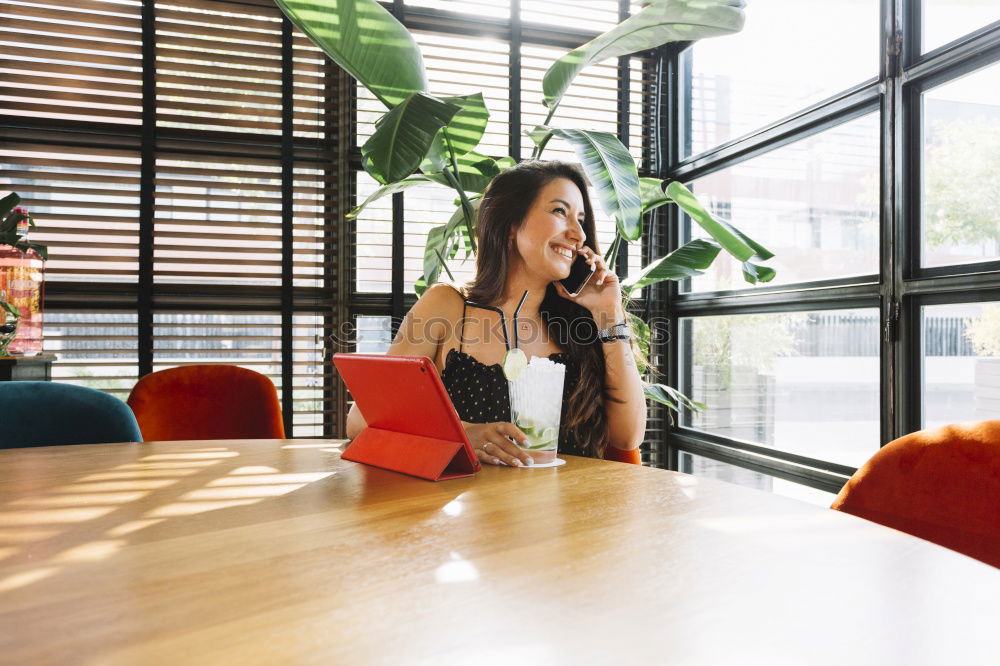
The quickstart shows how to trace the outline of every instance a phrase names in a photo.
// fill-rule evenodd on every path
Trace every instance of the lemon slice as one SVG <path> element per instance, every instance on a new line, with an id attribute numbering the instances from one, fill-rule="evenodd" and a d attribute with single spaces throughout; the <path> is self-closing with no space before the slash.
<path id="1" fill-rule="evenodd" d="M 527 365 L 527 359 L 523 351 L 517 348 L 514 348 L 507 351 L 502 364 L 504 374 L 508 380 L 515 381 L 520 375 Z"/>

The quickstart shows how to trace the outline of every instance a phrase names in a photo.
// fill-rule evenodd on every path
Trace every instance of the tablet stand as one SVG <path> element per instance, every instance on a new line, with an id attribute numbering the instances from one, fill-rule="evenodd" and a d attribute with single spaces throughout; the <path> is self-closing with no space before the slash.
<path id="1" fill-rule="evenodd" d="M 471 476 L 475 470 L 464 449 L 462 442 L 431 438 L 413 434 L 396 432 L 367 426 L 342 453 L 342 459 L 371 465 L 432 481 Z M 419 455 L 414 455 L 415 449 L 419 451 Z"/>

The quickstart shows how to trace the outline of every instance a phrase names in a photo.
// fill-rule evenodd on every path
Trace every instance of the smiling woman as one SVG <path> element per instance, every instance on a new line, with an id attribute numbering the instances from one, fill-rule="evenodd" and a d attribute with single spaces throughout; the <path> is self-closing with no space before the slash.
<path id="1" fill-rule="evenodd" d="M 526 434 L 511 423 L 510 398 L 500 362 L 514 339 L 525 355 L 546 358 L 566 365 L 559 450 L 567 454 L 605 457 L 609 446 L 625 450 L 637 448 L 645 432 L 646 411 L 641 382 L 633 355 L 631 336 L 601 341 L 597 331 L 625 321 L 618 277 L 604 265 L 596 239 L 594 215 L 582 173 L 573 165 L 557 162 L 524 162 L 496 177 L 485 192 L 478 214 L 476 233 L 479 248 L 474 279 L 463 287 L 436 285 L 430 288 L 407 315 L 388 353 L 432 357 L 481 461 L 488 464 L 531 465 L 530 455 L 512 442 L 524 442 Z M 594 278 L 574 297 L 560 285 L 578 256 L 594 267 Z M 366 424 L 355 406 L 348 418 L 348 437 L 356 435 Z M 512 336 L 508 324 L 517 312 L 517 327 Z"/>

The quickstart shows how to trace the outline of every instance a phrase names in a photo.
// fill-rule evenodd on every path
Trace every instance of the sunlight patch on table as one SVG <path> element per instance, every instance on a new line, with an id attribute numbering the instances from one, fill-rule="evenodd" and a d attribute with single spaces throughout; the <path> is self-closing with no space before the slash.
<path id="1" fill-rule="evenodd" d="M 79 562 L 98 561 L 109 557 L 120 550 L 127 543 L 123 540 L 102 540 L 83 544 L 71 548 L 61 553 L 53 558 L 54 562 L 64 563 Z"/>
<path id="2" fill-rule="evenodd" d="M 38 525 L 59 524 L 69 524 L 83 522 L 100 518 L 114 511 L 117 507 L 92 507 L 94 508 L 50 509 L 31 511 L 0 512 L 0 522 L 5 526 L 17 526 L 21 525 L 33 527 Z"/>
<path id="3" fill-rule="evenodd" d="M 59 487 L 52 491 L 56 493 L 67 494 L 90 493 L 116 493 L 162 489 L 178 482 L 173 479 L 140 479 L 131 481 L 102 481 L 89 483 L 68 485 Z"/>
<path id="4" fill-rule="evenodd" d="M 238 453 L 233 451 L 218 450 L 216 451 L 195 451 L 175 453 L 152 454 L 139 459 L 142 461 L 185 461 L 201 459 L 219 459 L 235 457 L 239 455 Z"/>
<path id="5" fill-rule="evenodd" d="M 112 504 L 120 504 L 138 500 L 148 495 L 149 491 L 137 491 L 133 492 L 102 493 L 94 494 L 66 495 L 59 495 L 44 497 L 24 498 L 11 502 L 10 506 L 66 507 L 85 506 L 89 505 L 106 506 Z"/>
<path id="6" fill-rule="evenodd" d="M 35 583 L 48 577 L 59 569 L 56 567 L 46 567 L 22 572 L 0 579 L 0 593 L 5 593 Z"/>
<path id="7" fill-rule="evenodd" d="M 335 472 L 316 472 L 312 473 L 265 474 L 261 475 L 242 474 L 237 476 L 229 476 L 216 479 L 207 484 L 211 487 L 228 486 L 240 486 L 258 484 L 299 484 L 303 485 L 324 479 L 335 474 Z"/>
<path id="8" fill-rule="evenodd" d="M 123 537 L 150 526 L 163 522 L 163 519 L 144 519 L 129 521 L 110 529 L 106 532 L 107 536 L 114 537 Z"/>
<path id="9" fill-rule="evenodd" d="M 144 515 L 150 518 L 167 518 L 188 516 L 223 509 L 251 505 L 260 501 L 260 499 L 236 499 L 224 501 L 185 502 L 170 504 L 153 510 Z"/>
<path id="10" fill-rule="evenodd" d="M 459 553 L 452 551 L 450 554 L 450 560 L 439 566 L 435 571 L 435 578 L 438 583 L 452 583 L 471 582 L 479 579 L 479 573 L 476 567 L 470 562 L 462 558 Z"/>

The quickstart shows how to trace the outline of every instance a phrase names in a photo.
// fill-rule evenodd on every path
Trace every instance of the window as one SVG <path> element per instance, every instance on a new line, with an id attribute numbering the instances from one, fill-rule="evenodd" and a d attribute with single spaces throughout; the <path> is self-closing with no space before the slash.
<path id="1" fill-rule="evenodd" d="M 335 277 L 332 236 L 339 182 L 328 147 L 338 128 L 328 115 L 328 95 L 338 98 L 338 72 L 304 36 L 293 33 L 271 1 L 166 0 L 144 3 L 128 0 L 10 2 L 0 9 L 0 80 L 5 84 L 0 109 L 0 189 L 17 191 L 39 224 L 34 238 L 47 244 L 45 350 L 57 354 L 53 378 L 103 389 L 124 399 L 139 376 L 155 370 L 188 363 L 230 363 L 268 374 L 278 387 L 290 436 L 315 436 L 331 432 L 330 373 L 325 369 L 323 341 L 331 327 Z"/>
<path id="2" fill-rule="evenodd" d="M 681 144 L 666 174 L 687 183 L 719 213 L 775 252 L 776 280 L 753 288 L 741 279 L 738 265 L 726 260 L 670 292 L 670 307 L 679 324 L 668 351 L 677 361 L 670 378 L 708 406 L 703 412 L 688 412 L 668 434 L 666 457 L 679 469 L 778 492 L 777 479 L 834 494 L 853 471 L 888 441 L 926 426 L 1000 417 L 996 340 L 1000 338 L 999 134 L 1000 120 L 1000 23 L 991 2 L 922 0 L 900 3 L 848 0 L 817 5 L 786 0 L 765 0 L 748 5 L 746 28 L 737 36 L 703 40 L 670 58 L 680 84 L 671 131 Z M 674 245 L 699 235 L 699 228 L 683 219 Z"/>

